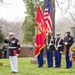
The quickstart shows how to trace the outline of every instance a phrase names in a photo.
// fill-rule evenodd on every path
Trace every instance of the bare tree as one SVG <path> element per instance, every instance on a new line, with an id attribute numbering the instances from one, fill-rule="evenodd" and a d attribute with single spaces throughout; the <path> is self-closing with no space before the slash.
<path id="1" fill-rule="evenodd" d="M 3 3 L 3 0 L 0 0 L 1 3 Z"/>
<path id="2" fill-rule="evenodd" d="M 4 32 L 5 38 L 9 33 L 10 32 L 14 32 L 16 37 L 22 42 L 23 37 L 22 28 L 21 30 L 22 22 L 9 22 L 5 20 L 1 19 L 0 20 L 0 25 L 2 28 L 3 34 Z"/>
<path id="3" fill-rule="evenodd" d="M 61 11 L 62 12 L 62 16 L 66 15 L 67 13 L 69 17 L 70 15 L 71 19 L 69 20 L 73 22 L 71 23 L 75 23 L 75 19 L 74 15 L 75 11 L 75 0 L 55 0 L 56 2 L 56 4 Z M 70 19 L 67 17 L 63 17 L 68 20 Z"/>
<path id="4" fill-rule="evenodd" d="M 0 5 L 4 7 L 6 7 L 6 5 L 13 5 L 10 3 L 5 3 L 4 0 L 0 0 Z"/>

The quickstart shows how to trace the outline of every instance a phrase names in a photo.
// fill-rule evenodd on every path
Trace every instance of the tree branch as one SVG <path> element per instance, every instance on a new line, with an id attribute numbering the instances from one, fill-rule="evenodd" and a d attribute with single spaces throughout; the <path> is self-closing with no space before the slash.
<path id="1" fill-rule="evenodd" d="M 60 2 L 57 0 L 56 0 L 59 4 L 63 4 L 67 1 L 65 0 L 61 2 Z"/>
<path id="2" fill-rule="evenodd" d="M 70 0 L 68 0 L 68 6 L 65 11 L 66 14 L 67 11 L 70 7 Z"/>
<path id="3" fill-rule="evenodd" d="M 2 0 L 0 0 L 1 6 L 5 7 L 7 7 L 3 5 L 11 5 L 11 3 L 6 3 Z"/>
<path id="4" fill-rule="evenodd" d="M 75 10 L 75 0 L 63 0 L 65 1 L 60 2 L 57 0 L 56 1 L 57 5 L 60 10 L 61 10 L 62 14 L 63 17 L 63 11 L 64 13 L 64 14 L 68 13 L 71 17 L 73 22 L 75 22 L 74 13 L 73 13 L 69 11 L 71 8 L 72 6 Z M 64 7 L 64 5 L 66 1 L 68 2 L 68 3 L 67 7 L 62 8 L 61 6 L 60 8 L 61 3 Z M 65 10 L 65 8 L 66 8 L 66 9 Z M 65 11 L 66 12 L 64 12 L 64 11 Z"/>
<path id="5" fill-rule="evenodd" d="M 58 0 L 56 0 L 57 5 L 58 7 L 61 11 L 62 15 L 63 15 L 63 10 L 60 6 Z"/>

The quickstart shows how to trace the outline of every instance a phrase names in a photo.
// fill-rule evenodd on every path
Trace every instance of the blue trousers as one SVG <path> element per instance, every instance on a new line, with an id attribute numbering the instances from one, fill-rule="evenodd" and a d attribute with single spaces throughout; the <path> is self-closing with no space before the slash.
<path id="1" fill-rule="evenodd" d="M 66 52 L 66 57 L 65 55 L 66 59 L 66 68 L 71 68 L 72 66 L 72 62 L 70 60 L 69 56 L 69 52 Z"/>
<path id="2" fill-rule="evenodd" d="M 54 51 L 55 61 L 55 66 L 57 67 L 61 67 L 61 55 L 60 51 L 56 51 L 55 53 Z"/>
<path id="3" fill-rule="evenodd" d="M 53 65 L 53 52 L 50 50 L 46 50 L 47 61 L 48 67 L 52 67 Z"/>
<path id="4" fill-rule="evenodd" d="M 38 62 L 38 67 L 42 67 L 44 62 L 43 61 L 43 51 L 41 51 L 37 58 Z"/>
<path id="5" fill-rule="evenodd" d="M 4 53 L 3 57 L 6 58 L 7 58 L 7 51 L 4 51 Z"/>

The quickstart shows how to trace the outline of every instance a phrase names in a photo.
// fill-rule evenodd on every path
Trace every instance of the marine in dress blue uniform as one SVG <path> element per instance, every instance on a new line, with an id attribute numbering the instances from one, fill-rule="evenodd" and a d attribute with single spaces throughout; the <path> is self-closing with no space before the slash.
<path id="1" fill-rule="evenodd" d="M 57 33 L 56 36 L 57 36 L 55 40 L 55 50 L 54 54 L 55 58 L 55 68 L 60 68 L 61 66 L 61 60 L 62 54 L 64 47 L 63 39 L 60 38 L 60 33 Z"/>
<path id="2" fill-rule="evenodd" d="M 43 67 L 44 62 L 43 59 L 43 54 L 44 48 L 39 52 L 41 53 L 37 56 L 38 64 L 38 68 Z"/>
<path id="3" fill-rule="evenodd" d="M 43 50 L 41 50 L 39 55 L 37 56 L 38 68 L 44 67 L 43 66 L 44 62 L 43 57 L 44 48 L 41 49 Z M 35 48 L 37 46 L 38 48 L 39 46 L 38 47 L 36 43 L 35 42 L 35 36 L 34 38 Z"/>
<path id="4" fill-rule="evenodd" d="M 65 57 L 66 61 L 66 68 L 71 68 L 72 66 L 72 62 L 70 61 L 69 54 L 69 49 L 72 44 L 73 44 L 74 40 L 75 39 L 71 36 L 69 31 L 67 31 L 67 35 L 64 39 L 65 49 L 66 47 L 66 53 Z"/>
<path id="5" fill-rule="evenodd" d="M 14 37 L 14 33 L 10 32 L 12 33 L 9 33 L 9 39 L 5 39 L 4 42 L 4 43 L 8 43 L 9 44 L 9 48 L 8 52 L 9 54 L 10 64 L 12 71 L 11 73 L 17 73 L 18 71 L 18 63 L 17 56 L 19 55 L 20 51 L 20 45 L 19 40 Z"/>
<path id="6" fill-rule="evenodd" d="M 46 54 L 48 67 L 53 67 L 53 57 L 54 45 L 54 37 L 52 36 L 52 32 L 48 32 L 48 33 L 46 37 Z"/>

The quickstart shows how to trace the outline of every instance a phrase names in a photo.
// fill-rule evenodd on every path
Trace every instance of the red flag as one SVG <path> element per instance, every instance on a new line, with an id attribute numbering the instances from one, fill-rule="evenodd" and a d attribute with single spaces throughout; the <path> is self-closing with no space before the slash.
<path id="1" fill-rule="evenodd" d="M 35 32 L 36 38 L 36 55 L 37 57 L 40 53 L 40 52 L 45 45 L 44 42 L 44 40 L 46 36 L 46 32 L 47 26 L 44 19 L 43 15 L 39 6 L 38 4 L 37 6 L 36 19 L 36 28 L 35 26 L 36 34 Z"/>

